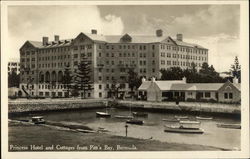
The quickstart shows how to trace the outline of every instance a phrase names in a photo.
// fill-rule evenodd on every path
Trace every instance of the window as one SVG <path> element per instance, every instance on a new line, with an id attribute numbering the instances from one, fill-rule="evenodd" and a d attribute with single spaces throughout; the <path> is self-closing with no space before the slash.
<path id="1" fill-rule="evenodd" d="M 100 91 L 99 93 L 99 97 L 101 98 L 102 97 L 102 93 Z"/>
<path id="2" fill-rule="evenodd" d="M 91 97 L 91 93 L 88 93 L 88 97 Z"/>
<path id="3" fill-rule="evenodd" d="M 155 71 L 154 67 L 152 70 L 153 74 Z"/>
<path id="4" fill-rule="evenodd" d="M 100 75 L 99 78 L 100 82 L 102 79 L 102 77 Z"/>
<path id="5" fill-rule="evenodd" d="M 161 60 L 161 64 L 164 65 L 165 64 L 165 60 Z"/>
<path id="6" fill-rule="evenodd" d="M 102 89 L 102 85 L 99 85 L 99 89 Z"/>
<path id="7" fill-rule="evenodd" d="M 206 98 L 210 98 L 211 97 L 211 93 L 209 92 L 205 92 L 205 96 Z"/>
<path id="8" fill-rule="evenodd" d="M 224 99 L 228 99 L 228 93 L 224 93 Z"/>
<path id="9" fill-rule="evenodd" d="M 229 93 L 229 99 L 233 99 L 233 93 Z"/>
<path id="10" fill-rule="evenodd" d="M 155 48 L 155 45 L 152 45 L 152 50 L 156 49 Z"/>
<path id="11" fill-rule="evenodd" d="M 74 54 L 74 58 L 78 58 L 78 54 Z"/>

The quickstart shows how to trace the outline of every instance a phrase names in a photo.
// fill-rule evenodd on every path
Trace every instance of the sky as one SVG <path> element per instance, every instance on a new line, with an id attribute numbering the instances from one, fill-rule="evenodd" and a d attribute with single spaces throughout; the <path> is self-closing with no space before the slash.
<path id="1" fill-rule="evenodd" d="M 43 36 L 48 36 L 50 39 L 54 39 L 54 35 L 60 35 L 60 39 L 75 38 L 81 32 L 90 33 L 90 29 L 97 29 L 98 34 L 109 35 L 119 35 L 127 33 L 137 35 L 154 35 L 156 29 L 162 29 L 165 36 L 169 36 L 176 38 L 176 33 L 183 33 L 183 41 L 194 43 L 201 45 L 209 50 L 209 65 L 213 65 L 217 72 L 228 71 L 233 63 L 235 56 L 238 56 L 241 62 L 240 53 L 240 39 L 239 35 L 240 31 L 240 5 L 149 5 L 135 5 L 131 6 L 119 5 L 116 6 L 106 5 L 93 6 L 95 5 L 58 6 L 54 5 L 44 6 L 8 6 L 8 51 L 9 58 L 19 58 L 19 48 L 28 40 L 41 41 Z"/>

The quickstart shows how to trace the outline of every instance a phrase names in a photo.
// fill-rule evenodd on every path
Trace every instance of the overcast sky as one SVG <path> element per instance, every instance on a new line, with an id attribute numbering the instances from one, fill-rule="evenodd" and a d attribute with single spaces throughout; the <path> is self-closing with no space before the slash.
<path id="1" fill-rule="evenodd" d="M 209 64 L 214 66 L 217 71 L 228 71 L 236 56 L 240 55 L 239 31 L 240 5 L 182 5 L 140 6 L 135 6 L 12 6 L 8 7 L 8 37 L 9 47 L 8 45 L 9 58 L 19 58 L 19 48 L 23 45 L 26 40 L 36 40 L 41 41 L 43 35 L 53 39 L 55 34 L 60 35 L 60 39 L 75 38 L 81 32 L 90 32 L 91 29 L 97 29 L 99 34 L 109 35 L 129 34 L 139 34 L 154 35 L 156 29 L 162 29 L 165 35 L 175 38 L 177 33 L 182 33 L 185 41 L 199 44 L 209 49 Z"/>

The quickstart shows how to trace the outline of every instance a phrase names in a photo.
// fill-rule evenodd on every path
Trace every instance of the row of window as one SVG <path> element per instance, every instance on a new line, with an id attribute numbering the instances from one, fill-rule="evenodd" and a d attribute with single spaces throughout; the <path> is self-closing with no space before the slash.
<path id="1" fill-rule="evenodd" d="M 63 62 L 65 63 L 59 62 L 61 63 L 53 63 L 49 64 L 51 63 L 46 64 L 48 63 L 44 64 L 40 64 L 39 63 L 38 68 L 50 68 L 51 67 L 52 68 L 57 67 L 61 67 L 70 66 L 70 62 Z"/>
<path id="2" fill-rule="evenodd" d="M 178 61 L 169 61 L 161 60 L 161 65 L 165 65 L 165 64 L 169 65 L 173 64 L 171 65 L 175 65 L 180 66 L 178 65 L 183 66 L 191 66 L 191 64 L 192 62 Z M 197 67 L 198 65 L 200 68 L 202 64 L 200 63 L 195 62 L 197 63 L 195 63 Z"/>
<path id="3" fill-rule="evenodd" d="M 183 52 L 188 52 L 192 53 L 192 52 L 201 54 L 205 54 L 206 56 L 206 50 L 202 49 L 196 49 L 181 47 L 172 46 L 161 44 L 161 49 L 163 50 L 167 49 L 165 50 L 172 50 L 170 49 L 175 50 Z"/>
<path id="4" fill-rule="evenodd" d="M 20 66 L 20 63 L 14 62 L 10 62 L 9 61 L 8 66 Z"/>
<path id="5" fill-rule="evenodd" d="M 79 50 L 92 49 L 92 45 L 90 44 L 86 45 L 74 46 L 74 50 Z"/>
<path id="6" fill-rule="evenodd" d="M 226 92 L 225 94 L 224 92 L 224 99 L 233 99 L 233 93 L 230 93 Z"/>

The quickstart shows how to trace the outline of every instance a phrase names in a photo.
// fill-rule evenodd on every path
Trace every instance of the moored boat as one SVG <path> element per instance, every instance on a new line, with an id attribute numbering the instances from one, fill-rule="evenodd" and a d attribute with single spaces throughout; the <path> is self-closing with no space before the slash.
<path id="1" fill-rule="evenodd" d="M 184 128 L 180 126 L 165 126 L 165 127 L 164 131 L 166 132 L 181 133 L 191 133 L 200 134 L 204 133 L 204 130 L 200 128 Z"/>
<path id="2" fill-rule="evenodd" d="M 204 130 L 200 128 L 200 122 L 198 121 L 180 121 L 178 125 L 165 125 L 165 127 L 164 131 L 167 132 L 182 133 L 204 133 Z"/>
<path id="3" fill-rule="evenodd" d="M 188 119 L 188 116 L 175 116 L 176 119 Z"/>
<path id="4" fill-rule="evenodd" d="M 45 121 L 43 117 L 41 116 L 36 116 L 32 117 L 31 121 L 35 124 L 45 124 Z"/>
<path id="5" fill-rule="evenodd" d="M 196 119 L 201 120 L 212 120 L 214 118 L 212 117 L 208 117 L 196 116 Z"/>
<path id="6" fill-rule="evenodd" d="M 130 124 L 143 125 L 144 122 L 142 120 L 134 119 L 129 119 L 131 120 L 127 120 L 126 123 Z"/>
<path id="7" fill-rule="evenodd" d="M 173 122 L 179 122 L 181 120 L 179 119 L 162 119 L 162 121 Z"/>
<path id="8" fill-rule="evenodd" d="M 120 119 L 132 119 L 134 117 L 132 116 L 119 115 L 116 115 L 113 117 Z"/>
<path id="9" fill-rule="evenodd" d="M 96 117 L 107 117 L 105 118 L 111 117 L 111 114 L 110 114 L 106 112 L 96 112 Z"/>
<path id="10" fill-rule="evenodd" d="M 221 123 L 216 125 L 218 126 L 216 127 L 226 128 L 237 129 L 241 129 L 241 124 L 229 124 Z"/>
<path id="11" fill-rule="evenodd" d="M 133 116 L 142 117 L 148 117 L 148 114 L 143 112 L 133 112 L 133 114 L 132 112 Z"/>

